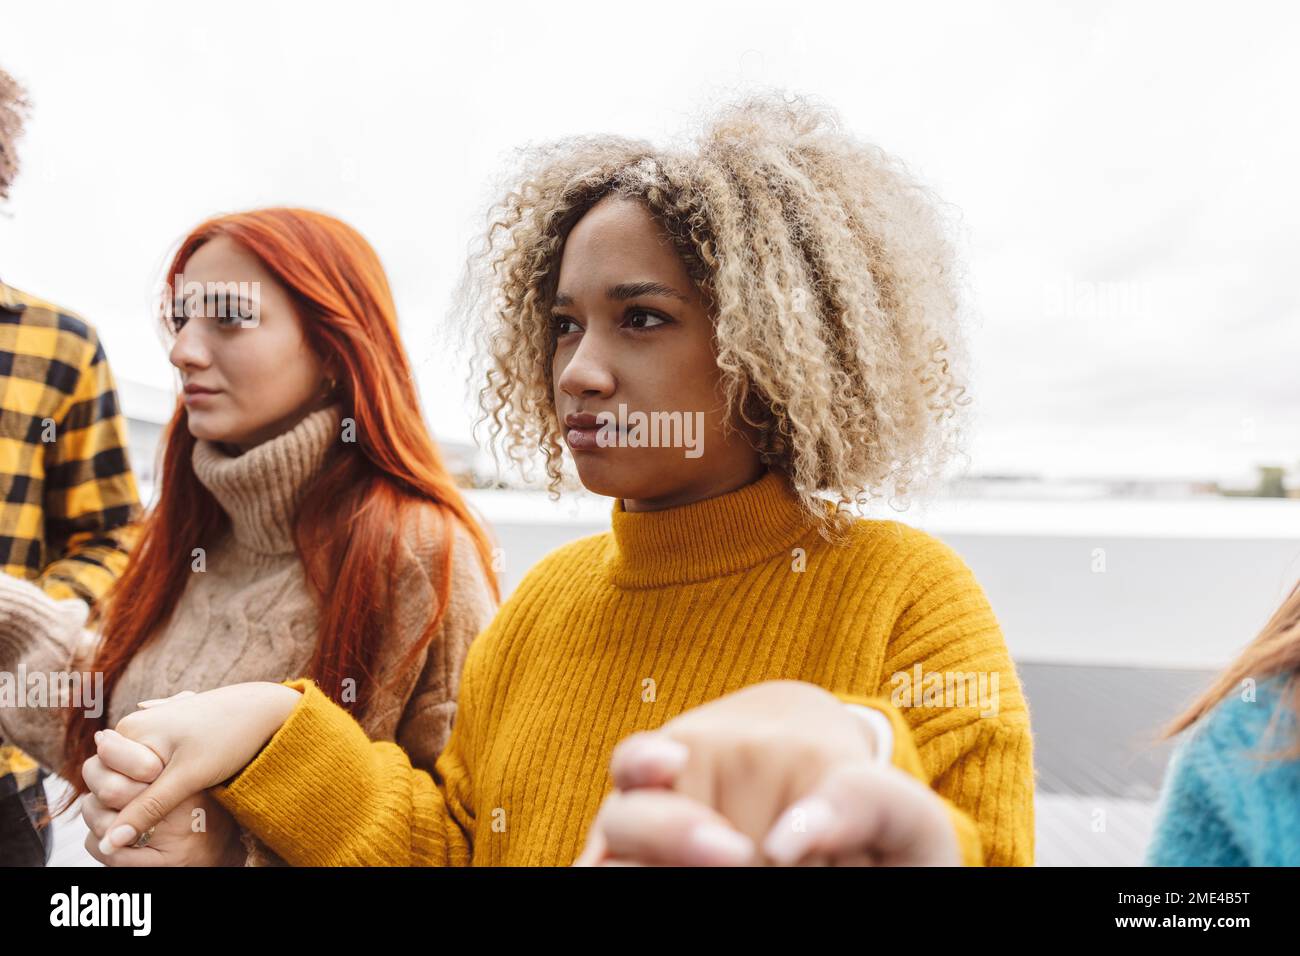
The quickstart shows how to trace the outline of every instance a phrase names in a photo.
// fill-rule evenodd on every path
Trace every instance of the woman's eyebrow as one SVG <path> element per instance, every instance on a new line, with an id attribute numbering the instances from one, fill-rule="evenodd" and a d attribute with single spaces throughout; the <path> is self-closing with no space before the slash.
<path id="1" fill-rule="evenodd" d="M 633 283 L 622 283 L 610 287 L 605 291 L 608 298 L 619 301 L 629 300 L 645 296 L 659 296 L 673 298 L 689 303 L 688 297 L 671 287 L 657 281 L 642 281 Z M 566 307 L 572 305 L 574 301 L 571 295 L 559 291 L 554 297 L 552 305 L 556 307 Z"/>
<path id="2" fill-rule="evenodd" d="M 607 297 L 616 300 L 627 300 L 647 296 L 658 296 L 675 298 L 685 302 L 689 301 L 685 295 L 662 283 L 651 281 L 643 281 L 632 283 L 623 283 L 609 287 L 606 291 Z"/>
<path id="3" fill-rule="evenodd" d="M 225 312 L 226 318 L 234 314 L 241 315 L 250 314 L 253 308 L 253 303 L 247 298 L 237 293 L 232 293 L 222 290 L 208 291 L 204 296 L 203 301 L 205 308 L 221 308 L 228 309 L 233 308 L 238 309 L 237 313 Z"/>

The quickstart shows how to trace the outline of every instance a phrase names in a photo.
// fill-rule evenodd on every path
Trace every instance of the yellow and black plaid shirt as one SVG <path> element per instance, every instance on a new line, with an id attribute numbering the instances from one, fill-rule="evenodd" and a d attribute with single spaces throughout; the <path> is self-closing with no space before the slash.
<path id="1" fill-rule="evenodd" d="M 122 572 L 139 532 L 140 499 L 126 454 L 126 422 L 117 406 L 117 391 L 96 331 L 78 317 L 0 282 L 0 572 L 35 581 L 52 598 L 79 598 L 92 606 Z M 0 778 L 9 771 L 31 770 L 31 760 L 0 740 Z"/>
<path id="2" fill-rule="evenodd" d="M 43 301 L 0 283 L 0 571 L 33 580 L 54 598 L 75 597 L 93 605 L 123 570 L 138 532 L 140 501 L 126 450 L 126 429 L 110 368 L 95 330 L 81 319 Z"/>
<path id="3" fill-rule="evenodd" d="M 139 496 L 126 451 L 126 425 L 119 409 L 113 377 L 96 333 L 86 322 L 50 304 L 0 283 L 0 572 L 32 580 L 54 598 L 78 598 L 92 606 L 123 570 L 138 532 Z M 15 772 L 22 787 L 32 783 L 37 765 L 17 749 L 0 741 L 0 776 Z"/>

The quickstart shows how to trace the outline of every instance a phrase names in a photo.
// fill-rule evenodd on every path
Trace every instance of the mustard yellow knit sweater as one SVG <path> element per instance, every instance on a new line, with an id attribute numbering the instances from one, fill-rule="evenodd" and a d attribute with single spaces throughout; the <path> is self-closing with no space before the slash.
<path id="1" fill-rule="evenodd" d="M 369 741 L 359 726 L 306 679 L 288 683 L 305 694 L 285 724 L 246 769 L 214 793 L 239 821 L 295 865 L 568 865 L 575 859 L 610 781 L 608 760 L 617 741 L 741 687 L 770 679 L 796 679 L 820 685 L 844 700 L 880 708 L 894 725 L 894 764 L 926 781 L 946 800 L 966 864 L 1029 865 L 1033 857 L 1033 766 L 1028 712 L 994 614 L 968 568 L 947 545 L 893 521 L 858 520 L 847 543 L 830 544 L 808 523 L 785 480 L 771 474 L 731 494 L 662 512 L 628 513 L 616 502 L 611 531 L 565 545 L 538 563 L 468 651 L 454 730 L 431 775 L 415 769 L 397 744 Z"/>

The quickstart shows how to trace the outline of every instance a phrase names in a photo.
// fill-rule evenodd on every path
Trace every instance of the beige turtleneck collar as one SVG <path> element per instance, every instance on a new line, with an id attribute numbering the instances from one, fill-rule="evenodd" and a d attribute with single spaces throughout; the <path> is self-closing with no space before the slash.
<path id="1" fill-rule="evenodd" d="M 341 404 L 336 403 L 310 413 L 289 430 L 236 456 L 228 455 L 217 443 L 202 439 L 196 442 L 191 459 L 197 479 L 211 491 L 229 517 L 236 542 L 249 550 L 263 554 L 282 554 L 294 551 L 293 524 L 303 494 L 308 484 L 319 472 L 329 452 L 340 443 Z"/>

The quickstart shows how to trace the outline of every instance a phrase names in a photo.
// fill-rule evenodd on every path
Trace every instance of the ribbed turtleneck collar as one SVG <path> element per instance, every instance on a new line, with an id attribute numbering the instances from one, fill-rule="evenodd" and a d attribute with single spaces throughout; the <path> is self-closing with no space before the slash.
<path id="1" fill-rule="evenodd" d="M 337 403 L 310 413 L 289 430 L 236 456 L 229 455 L 216 443 L 201 439 L 196 442 L 192 457 L 194 472 L 199 481 L 210 490 L 230 519 L 235 540 L 249 550 L 264 554 L 282 554 L 294 551 L 293 524 L 305 488 L 319 472 L 329 452 L 339 442 L 342 407 Z"/>
<path id="2" fill-rule="evenodd" d="M 793 547 L 813 523 L 786 479 L 773 471 L 761 478 L 733 492 L 680 507 L 650 512 L 627 512 L 620 498 L 614 505 L 612 519 L 612 545 L 606 557 L 606 568 L 614 585 L 630 588 L 645 588 L 702 581 L 744 570 Z"/>

